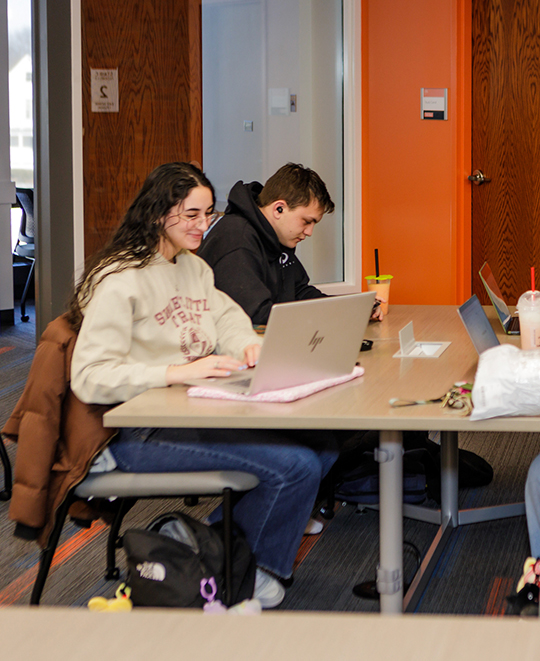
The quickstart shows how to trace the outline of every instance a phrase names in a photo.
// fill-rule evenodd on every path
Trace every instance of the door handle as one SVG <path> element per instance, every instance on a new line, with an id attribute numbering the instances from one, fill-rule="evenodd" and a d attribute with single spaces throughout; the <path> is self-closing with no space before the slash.
<path id="1" fill-rule="evenodd" d="M 483 173 L 482 171 L 477 169 L 473 173 L 473 174 L 468 176 L 468 180 L 472 182 L 476 185 L 480 185 L 491 181 L 491 179 L 486 177 Z"/>

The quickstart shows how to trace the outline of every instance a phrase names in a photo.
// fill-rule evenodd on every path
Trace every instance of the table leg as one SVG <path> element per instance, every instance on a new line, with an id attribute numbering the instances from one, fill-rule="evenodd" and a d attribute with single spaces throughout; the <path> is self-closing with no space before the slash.
<path id="1" fill-rule="evenodd" d="M 457 527 L 459 523 L 458 490 L 458 432 L 450 431 L 441 431 L 441 524 L 444 525 L 445 521 L 448 521 L 452 527 Z"/>
<path id="2" fill-rule="evenodd" d="M 412 612 L 418 604 L 440 557 L 449 539 L 452 532 L 459 524 L 458 493 L 458 432 L 441 431 L 441 496 L 440 527 L 433 541 L 423 559 L 420 567 L 414 578 L 404 599 L 404 608 L 406 612 Z"/>
<path id="3" fill-rule="evenodd" d="M 377 588 L 380 595 L 380 605 L 381 613 L 390 614 L 403 613 L 403 484 L 402 433 L 398 431 L 381 431 L 377 458 L 379 462 L 380 484 L 380 564 L 377 571 Z"/>

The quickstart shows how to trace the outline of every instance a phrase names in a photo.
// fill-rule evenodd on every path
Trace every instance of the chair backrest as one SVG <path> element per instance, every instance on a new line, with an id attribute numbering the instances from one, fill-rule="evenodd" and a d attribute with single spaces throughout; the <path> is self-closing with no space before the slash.
<path id="1" fill-rule="evenodd" d="M 22 209 L 21 225 L 19 231 L 19 240 L 26 243 L 33 243 L 34 241 L 35 224 L 34 219 L 34 208 L 33 191 L 32 189 L 16 188 L 16 197 Z"/>

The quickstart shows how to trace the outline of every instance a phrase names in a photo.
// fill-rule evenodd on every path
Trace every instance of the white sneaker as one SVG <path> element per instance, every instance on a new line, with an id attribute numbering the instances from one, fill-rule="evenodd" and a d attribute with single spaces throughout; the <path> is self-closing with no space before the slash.
<path id="1" fill-rule="evenodd" d="M 256 568 L 256 574 L 253 598 L 259 600 L 263 609 L 273 608 L 279 605 L 283 600 L 285 596 L 285 589 L 278 580 L 274 578 L 260 568 Z"/>
<path id="2" fill-rule="evenodd" d="M 323 523 L 315 519 L 310 518 L 305 528 L 304 535 L 313 535 L 320 534 L 324 528 Z"/>

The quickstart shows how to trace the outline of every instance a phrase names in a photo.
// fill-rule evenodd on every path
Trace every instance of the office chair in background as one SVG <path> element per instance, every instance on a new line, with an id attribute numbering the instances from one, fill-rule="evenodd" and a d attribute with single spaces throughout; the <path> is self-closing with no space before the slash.
<path id="1" fill-rule="evenodd" d="M 25 263 L 30 265 L 30 269 L 26 281 L 23 293 L 21 299 L 21 321 L 26 322 L 30 319 L 26 312 L 26 301 L 30 285 L 34 274 L 35 260 L 34 229 L 35 229 L 34 216 L 33 189 L 16 188 L 16 196 L 18 204 L 22 210 L 21 220 L 17 242 L 13 251 L 14 256 Z"/>

